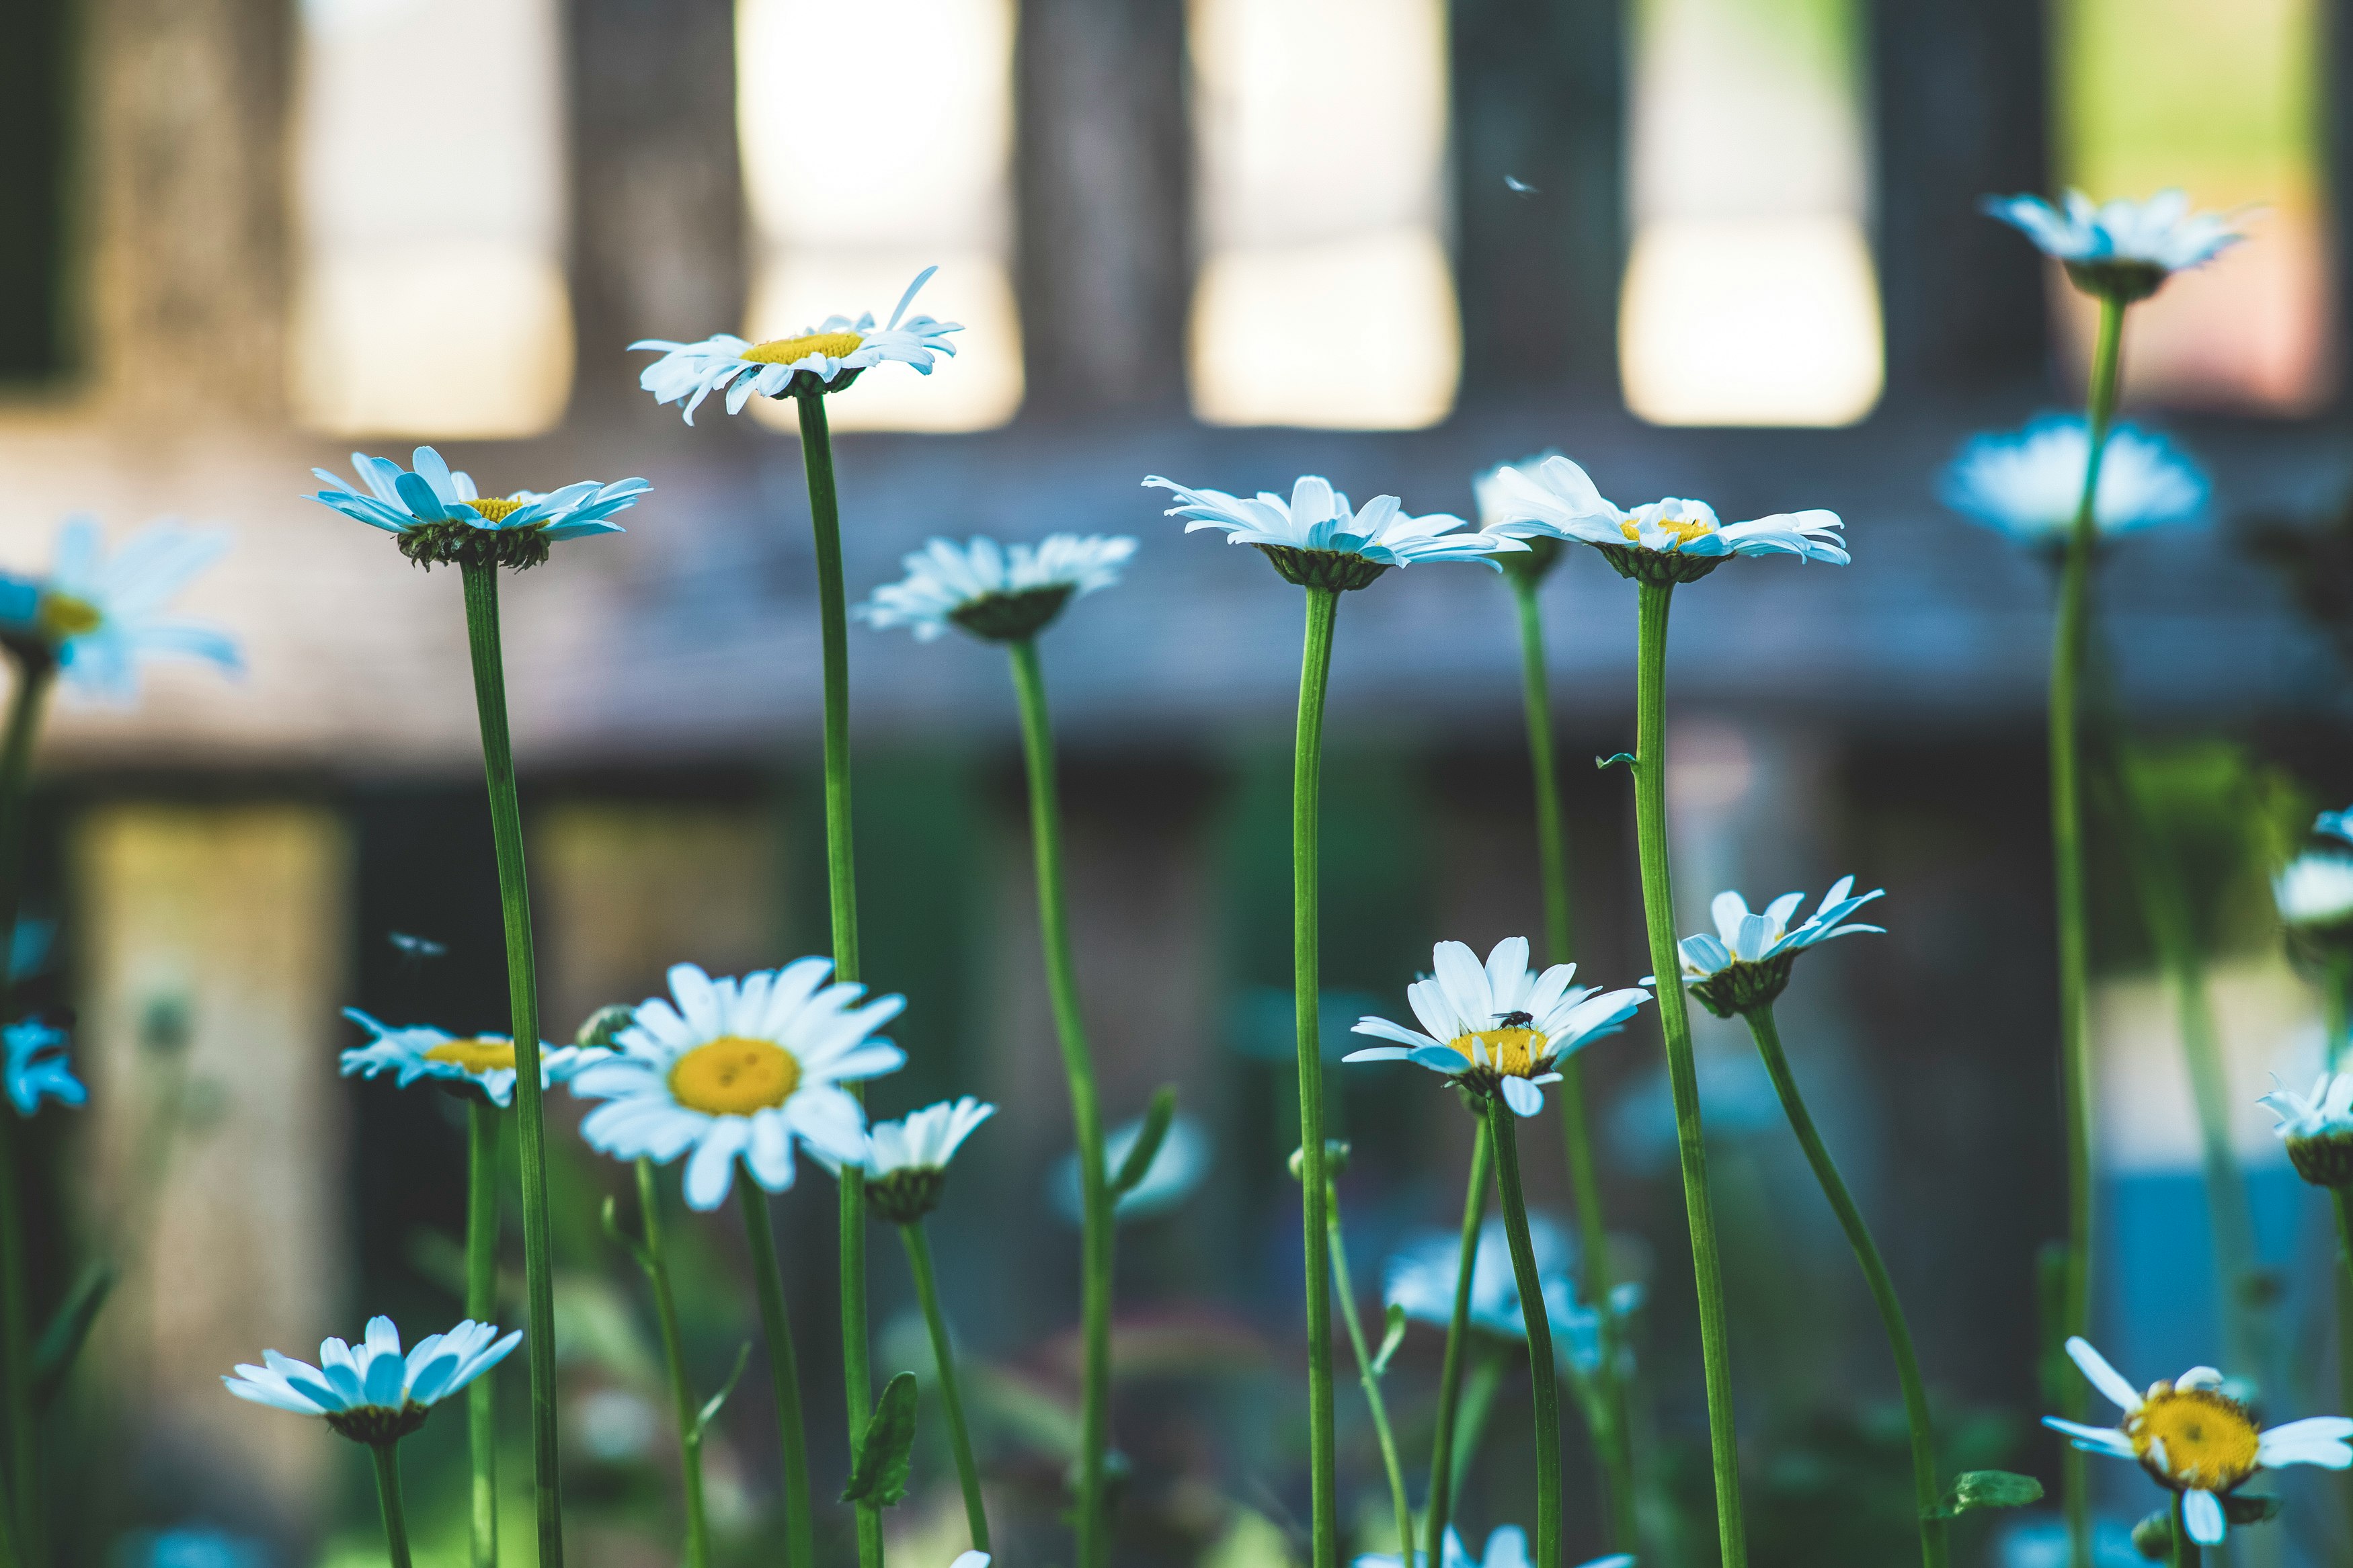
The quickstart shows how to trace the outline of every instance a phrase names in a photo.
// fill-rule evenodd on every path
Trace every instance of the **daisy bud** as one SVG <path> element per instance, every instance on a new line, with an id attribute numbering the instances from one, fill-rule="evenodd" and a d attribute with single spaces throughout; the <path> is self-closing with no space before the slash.
<path id="1" fill-rule="evenodd" d="M 1326 1176 L 1335 1180 L 1346 1171 L 1352 1154 L 1352 1146 L 1348 1141 L 1327 1139 L 1324 1142 Z M 1302 1180 L 1304 1163 L 1304 1146 L 1293 1150 L 1287 1162 L 1290 1173 L 1294 1181 Z"/>
<path id="2" fill-rule="evenodd" d="M 575 1035 L 575 1045 L 582 1049 L 617 1049 L 616 1037 L 634 1022 L 635 1008 L 621 1005 L 607 1005 L 598 1008 L 582 1023 Z"/>

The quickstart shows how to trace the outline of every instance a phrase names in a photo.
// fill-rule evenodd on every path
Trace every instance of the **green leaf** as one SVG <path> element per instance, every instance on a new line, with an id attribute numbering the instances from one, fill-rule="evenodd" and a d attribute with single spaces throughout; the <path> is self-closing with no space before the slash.
<path id="1" fill-rule="evenodd" d="M 747 1339 L 741 1345 L 732 1371 L 719 1390 L 704 1402 L 694 1420 L 694 1435 L 698 1441 L 718 1415 L 744 1375 L 753 1346 Z"/>
<path id="2" fill-rule="evenodd" d="M 907 1494 L 917 1405 L 916 1382 L 912 1373 L 902 1371 L 892 1377 L 877 1401 L 874 1412 L 860 1436 L 849 1480 L 840 1500 L 878 1508 L 894 1505 Z"/>
<path id="3" fill-rule="evenodd" d="M 119 1277 L 111 1262 L 101 1259 L 91 1262 L 83 1271 L 44 1331 L 33 1352 L 31 1384 L 36 1408 L 47 1406 L 58 1394 Z"/>
<path id="4" fill-rule="evenodd" d="M 2037 1501 L 2044 1495 L 2042 1484 L 2032 1478 L 2001 1470 L 1974 1470 L 1958 1475 L 1942 1500 L 1930 1513 L 1931 1518 L 1950 1519 L 1980 1509 L 2021 1507 Z"/>
<path id="5" fill-rule="evenodd" d="M 1140 1184 L 1158 1154 L 1176 1110 L 1176 1096 L 1174 1085 L 1164 1086 L 1155 1092 L 1137 1137 L 1110 1184 L 1111 1195 L 1114 1202 Z"/>
<path id="6" fill-rule="evenodd" d="M 1402 1306 L 1393 1303 L 1388 1307 L 1385 1332 L 1377 1352 L 1372 1361 L 1370 1370 L 1376 1378 L 1384 1375 L 1390 1360 L 1404 1341 L 1407 1325 L 1406 1314 Z"/>

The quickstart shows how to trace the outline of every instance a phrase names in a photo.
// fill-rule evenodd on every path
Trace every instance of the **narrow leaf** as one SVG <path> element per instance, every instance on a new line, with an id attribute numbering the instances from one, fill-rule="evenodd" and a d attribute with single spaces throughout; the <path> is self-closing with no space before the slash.
<path id="1" fill-rule="evenodd" d="M 1371 1372 L 1376 1378 L 1383 1376 L 1391 1359 L 1403 1342 L 1406 1334 L 1407 1319 L 1404 1308 L 1392 1302 L 1388 1308 L 1385 1332 L 1377 1352 L 1371 1363 Z"/>
<path id="2" fill-rule="evenodd" d="M 1143 1180 L 1161 1149 L 1176 1113 L 1176 1100 L 1175 1086 L 1164 1086 L 1155 1092 L 1136 1139 L 1111 1182 L 1111 1195 L 1114 1201 L 1135 1188 Z"/>
<path id="3" fill-rule="evenodd" d="M 741 1345 L 732 1371 L 719 1390 L 703 1403 L 695 1419 L 694 1429 L 698 1439 L 718 1415 L 744 1375 L 753 1346 L 747 1339 Z"/>
<path id="4" fill-rule="evenodd" d="M 33 1352 L 31 1383 L 36 1408 L 47 1406 L 61 1389 L 119 1276 L 112 1263 L 99 1258 L 85 1268 L 45 1329 Z"/>
<path id="5" fill-rule="evenodd" d="M 892 1506 L 907 1495 L 917 1405 L 916 1382 L 912 1373 L 902 1372 L 890 1378 L 860 1438 L 849 1481 L 841 1495 L 842 1501 L 861 1502 L 876 1508 Z"/>
<path id="6" fill-rule="evenodd" d="M 2021 1507 L 2037 1501 L 2044 1495 L 2042 1484 L 2031 1477 L 2000 1470 L 1974 1470 L 1958 1475 L 1940 1503 L 1929 1512 L 1931 1518 L 1950 1519 L 1980 1509 Z"/>

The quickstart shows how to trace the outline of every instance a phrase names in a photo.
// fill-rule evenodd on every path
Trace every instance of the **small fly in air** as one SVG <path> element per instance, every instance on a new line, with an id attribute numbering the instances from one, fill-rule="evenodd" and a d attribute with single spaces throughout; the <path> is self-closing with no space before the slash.
<path id="1" fill-rule="evenodd" d="M 447 944 L 412 934 L 391 931 L 387 935 L 390 944 L 409 963 L 417 963 L 445 956 L 448 951 Z"/>
<path id="2" fill-rule="evenodd" d="M 1513 1011 L 1496 1016 L 1496 1026 L 1501 1029 L 1523 1029 L 1531 1028 L 1534 1021 L 1533 1015 L 1525 1011 Z"/>
<path id="3" fill-rule="evenodd" d="M 1530 196 L 1541 194 L 1538 188 L 1527 184 L 1514 176 L 1506 174 L 1504 182 L 1507 189 L 1514 194 L 1522 196 Z"/>

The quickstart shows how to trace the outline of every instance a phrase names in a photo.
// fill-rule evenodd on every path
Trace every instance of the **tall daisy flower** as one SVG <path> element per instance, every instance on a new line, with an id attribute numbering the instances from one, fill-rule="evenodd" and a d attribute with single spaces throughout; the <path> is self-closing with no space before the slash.
<path id="1" fill-rule="evenodd" d="M 1624 510 L 1603 498 L 1584 468 L 1563 455 L 1552 454 L 1528 467 L 1505 465 L 1491 474 L 1482 507 L 1490 529 L 1529 530 L 1594 546 L 1621 575 L 1641 581 L 1669 584 L 1696 581 L 1736 555 L 1787 554 L 1843 565 L 1851 559 L 1838 534 L 1843 524 L 1836 513 L 1818 509 L 1724 524 L 1705 501 L 1672 497 Z"/>
<path id="2" fill-rule="evenodd" d="M 32 1017 L 0 1027 L 0 1045 L 5 1045 L 5 1073 L 6 1096 L 21 1117 L 31 1117 L 45 1099 L 69 1106 L 79 1106 L 87 1101 L 88 1089 L 75 1076 L 68 1056 L 68 1034 Z"/>
<path id="3" fill-rule="evenodd" d="M 1608 991 L 1574 985 L 1575 964 L 1557 964 L 1532 973 L 1525 938 L 1514 936 L 1495 944 L 1483 966 L 1471 948 L 1458 942 L 1441 942 L 1433 948 L 1433 975 L 1408 987 L 1408 997 L 1421 1031 L 1371 1015 L 1359 1019 L 1353 1031 L 1396 1043 L 1350 1052 L 1345 1062 L 1410 1060 L 1483 1096 L 1500 1096 L 1519 1117 L 1534 1116 L 1543 1106 L 1542 1086 L 1557 1081 L 1556 1061 L 1593 1040 L 1620 1032 L 1651 994 L 1639 987 Z"/>
<path id="4" fill-rule="evenodd" d="M 1473 1559 L 1458 1532 L 1451 1526 L 1447 1529 L 1439 1560 L 1440 1568 L 1533 1568 L 1525 1532 L 1515 1525 L 1502 1525 L 1491 1531 L 1482 1556 Z M 1398 1553 L 1363 1553 L 1355 1558 L 1353 1568 L 1409 1568 L 1406 1558 Z M 1619 1553 L 1588 1561 L 1581 1568 L 1633 1568 L 1636 1559 L 1630 1554 Z M 1416 1550 L 1409 1568 L 1428 1568 L 1430 1553 Z"/>
<path id="5" fill-rule="evenodd" d="M 2307 1095 L 2281 1087 L 2258 1100 L 2281 1118 L 2274 1129 L 2297 1173 L 2309 1184 L 2337 1191 L 2353 1185 L 2353 1073 L 2323 1071 Z"/>
<path id="6" fill-rule="evenodd" d="M 478 1095 L 501 1110 L 511 1105 L 516 1079 L 514 1045 L 510 1037 L 497 1035 L 454 1036 L 433 1026 L 392 1026 L 356 1008 L 346 1007 L 343 1016 L 370 1033 L 366 1045 L 343 1050 L 340 1058 L 342 1076 L 372 1079 L 394 1073 L 396 1087 L 404 1089 L 422 1079 L 458 1092 Z M 570 1047 L 558 1047 L 541 1042 L 540 1059 L 543 1089 L 563 1083 L 606 1053 Z"/>
<path id="7" fill-rule="evenodd" d="M 2111 1428 L 2046 1415 L 2044 1425 L 2069 1436 L 2076 1449 L 2136 1461 L 2156 1482 L 2176 1495 L 2178 1512 L 2190 1540 L 2203 1546 L 2224 1541 L 2236 1490 L 2262 1471 L 2305 1464 L 2338 1471 L 2353 1467 L 2353 1418 L 2316 1416 L 2265 1430 L 2247 1405 L 2225 1394 L 2223 1375 L 2212 1367 L 2195 1367 L 2177 1379 L 2154 1383 L 2144 1392 L 2137 1389 L 2082 1337 L 2070 1337 L 2065 1350 L 2091 1385 L 2121 1409 L 2124 1417 Z"/>
<path id="8" fill-rule="evenodd" d="M 811 956 L 777 970 L 716 981 L 690 963 L 669 971 L 670 998 L 649 998 L 637 1007 L 632 1026 L 617 1035 L 615 1059 L 593 1063 L 570 1080 L 575 1096 L 603 1102 L 584 1120 L 581 1132 L 593 1147 L 619 1159 L 647 1157 L 663 1164 L 688 1154 L 684 1191 L 691 1207 L 715 1210 L 728 1195 L 738 1163 L 767 1192 L 786 1191 L 795 1181 L 794 1143 L 804 1143 L 837 1165 L 862 1165 L 870 1152 L 862 1108 L 841 1086 L 892 1072 L 904 1064 L 904 1052 L 873 1032 L 903 1009 L 904 998 L 891 994 L 859 1005 L 866 988 L 850 983 L 827 984 L 831 961 Z"/>
<path id="9" fill-rule="evenodd" d="M 2054 414 L 2036 420 L 2016 432 L 1982 434 L 1972 438 L 1945 472 L 1940 493 L 1947 505 L 2025 545 L 2063 550 L 2080 505 L 2090 449 L 2089 433 L 2082 416 Z M 2103 540 L 2142 527 L 2180 521 L 2195 516 L 2206 503 L 2210 485 L 2199 468 L 2165 437 L 2120 424 L 2109 433 L 2094 507 L 2094 527 Z"/>
<path id="10" fill-rule="evenodd" d="M 423 566 L 474 560 L 519 570 L 544 563 L 554 542 L 622 531 L 610 516 L 632 506 L 652 487 L 638 477 L 605 484 L 585 479 L 545 493 L 522 490 L 502 498 L 482 497 L 469 473 L 451 470 L 433 447 L 416 447 L 409 470 L 388 459 L 354 451 L 351 458 L 368 492 L 364 494 L 333 472 L 319 468 L 311 471 L 326 487 L 311 498 L 348 517 L 396 535 L 401 554 Z"/>
<path id="11" fill-rule="evenodd" d="M 1354 591 L 1367 585 L 1388 569 L 1424 562 L 1469 561 L 1502 568 L 1495 557 L 1528 548 L 1516 535 L 1472 529 L 1465 520 L 1443 512 L 1417 516 L 1404 512 L 1399 497 L 1378 495 L 1359 509 L 1321 476 L 1298 478 L 1288 500 L 1270 491 L 1245 498 L 1152 476 L 1143 481 L 1145 487 L 1169 489 L 1180 499 L 1166 514 L 1188 519 L 1186 532 L 1211 530 L 1226 532 L 1229 542 L 1258 547 L 1286 580 L 1304 587 Z"/>
<path id="12" fill-rule="evenodd" d="M 693 343 L 649 339 L 629 345 L 633 351 L 659 351 L 662 356 L 642 371 L 639 384 L 661 404 L 683 401 L 687 424 L 706 396 L 723 388 L 727 413 L 738 414 L 753 395 L 778 397 L 845 391 L 865 369 L 888 362 L 906 363 L 920 374 L 929 374 L 938 355 L 956 353 L 947 335 L 964 330 L 959 323 L 940 321 L 926 314 L 906 317 L 907 307 L 938 268 L 923 270 L 908 287 L 887 322 L 879 328 L 871 310 L 855 318 L 836 314 L 796 335 L 755 343 L 724 332 Z"/>
<path id="13" fill-rule="evenodd" d="M 1757 912 L 1750 911 L 1737 890 L 1717 893 L 1710 908 L 1717 932 L 1683 937 L 1678 948 L 1683 982 L 1716 1016 L 1730 1017 L 1772 1003 L 1786 986 L 1799 954 L 1829 940 L 1859 932 L 1883 933 L 1883 928 L 1863 923 L 1846 923 L 1850 915 L 1884 894 L 1882 889 L 1854 897 L 1851 875 L 1834 883 L 1813 912 L 1792 927 L 1789 922 L 1803 904 L 1803 892 L 1786 893 Z"/>
<path id="14" fill-rule="evenodd" d="M 226 536 L 160 521 L 138 531 L 110 555 L 94 520 L 76 516 L 61 525 L 50 572 L 37 578 L 11 577 L 0 584 L 0 641 L 23 668 L 61 669 L 78 692 L 109 700 L 127 700 L 136 695 L 139 665 L 148 657 L 166 655 L 196 658 L 234 674 L 243 668 L 236 640 L 217 630 L 165 614 L 167 604 L 228 547 Z"/>
<path id="15" fill-rule="evenodd" d="M 879 629 L 907 626 L 920 641 L 933 641 L 953 626 L 987 642 L 1013 643 L 1035 637 L 1055 619 L 1071 601 L 1117 583 L 1120 569 L 1137 547 L 1134 538 L 1055 534 L 1035 543 L 1003 544 L 981 535 L 962 543 L 938 537 L 902 559 L 908 575 L 901 582 L 881 586 L 853 613 Z"/>
<path id="16" fill-rule="evenodd" d="M 1552 448 L 1509 464 L 1498 464 L 1474 476 L 1472 482 L 1480 531 L 1521 541 L 1524 551 L 1500 552 L 1495 559 L 1516 587 L 1524 582 L 1532 586 L 1548 575 L 1563 556 L 1566 542 L 1546 524 L 1530 521 L 1510 503 L 1510 493 L 1500 479 L 1507 470 L 1533 468 L 1561 454 Z"/>
<path id="17" fill-rule="evenodd" d="M 2086 293 L 2129 302 L 2152 295 L 2173 273 L 2201 267 L 2243 238 L 2230 214 L 2193 213 L 2189 196 L 2179 189 L 2166 189 L 2145 200 L 2120 199 L 2095 205 L 2080 191 L 2069 190 L 2056 205 L 2037 195 L 1988 196 L 1983 203 L 1985 212 L 2020 230 L 2045 255 L 2063 263 L 2075 285 Z"/>

